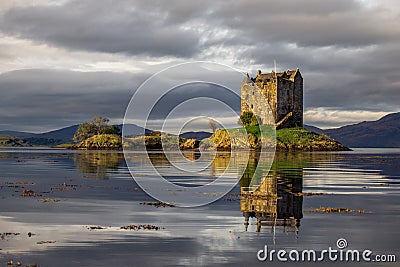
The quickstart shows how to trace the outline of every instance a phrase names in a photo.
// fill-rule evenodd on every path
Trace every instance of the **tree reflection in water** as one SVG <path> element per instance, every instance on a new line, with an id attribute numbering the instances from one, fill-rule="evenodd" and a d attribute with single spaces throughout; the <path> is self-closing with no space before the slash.
<path id="1" fill-rule="evenodd" d="M 83 178 L 90 178 L 94 179 L 103 180 L 108 179 L 107 173 L 113 170 L 117 170 L 121 165 L 124 159 L 123 154 L 118 152 L 100 151 L 82 151 L 74 154 L 73 159 L 74 163 L 77 168 L 78 172 L 82 175 Z"/>

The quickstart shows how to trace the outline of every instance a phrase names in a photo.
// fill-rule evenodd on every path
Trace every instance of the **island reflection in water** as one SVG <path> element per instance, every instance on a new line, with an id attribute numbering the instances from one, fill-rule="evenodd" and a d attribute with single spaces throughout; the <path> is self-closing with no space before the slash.
<path id="1" fill-rule="evenodd" d="M 73 156 L 73 161 L 78 171 L 82 176 L 83 178 L 102 179 L 108 179 L 108 173 L 117 171 L 119 167 L 121 167 L 124 160 L 123 154 L 119 153 L 112 152 L 106 151 L 83 151 L 80 153 L 75 153 Z"/>

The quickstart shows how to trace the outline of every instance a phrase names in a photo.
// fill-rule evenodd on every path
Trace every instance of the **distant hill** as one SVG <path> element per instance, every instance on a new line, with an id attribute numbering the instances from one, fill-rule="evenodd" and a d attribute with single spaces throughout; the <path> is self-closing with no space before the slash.
<path id="1" fill-rule="evenodd" d="M 400 147 L 400 112 L 398 113 L 394 113 L 387 115 L 376 121 L 365 121 L 357 124 L 340 127 L 341 128 L 323 130 L 326 134 L 339 141 L 345 145 L 351 147 L 383 147 L 387 148 L 392 147 Z"/>
<path id="2" fill-rule="evenodd" d="M 11 136 L 15 138 L 22 139 L 29 145 L 38 146 L 54 146 L 65 143 L 73 143 L 73 137 L 79 125 L 71 126 L 47 132 L 37 134 L 33 133 L 13 131 L 0 131 L 0 135 L 6 135 Z M 134 124 L 127 124 L 125 130 L 128 134 L 133 136 L 138 135 L 143 133 L 143 128 Z M 116 125 L 122 130 L 122 124 Z M 150 130 L 146 129 L 146 133 L 151 132 Z"/>
<path id="3" fill-rule="evenodd" d="M 144 130 L 144 128 L 134 124 L 125 124 L 124 127 L 124 132 L 125 136 L 133 136 L 142 135 Z M 145 134 L 151 133 L 152 131 L 148 129 L 145 129 Z M 121 131 L 122 131 L 122 129 L 123 125 L 121 124 L 119 125 L 118 126 Z"/>
<path id="4" fill-rule="evenodd" d="M 24 132 L 12 131 L 0 131 L 0 134 L 4 134 L 11 135 L 18 138 L 25 139 L 29 143 L 36 145 L 53 145 L 59 143 L 65 143 L 72 142 L 72 138 L 76 131 L 78 127 L 78 125 L 71 126 L 47 132 L 37 134 L 35 133 Z"/>
<path id="5" fill-rule="evenodd" d="M 52 146 L 64 143 L 71 143 L 73 142 L 72 138 L 76 131 L 78 127 L 78 125 L 71 126 L 47 132 L 37 134 L 33 133 L 13 131 L 0 131 L 0 134 L 6 134 L 11 135 L 17 138 L 23 139 L 27 144 L 35 146 Z"/>
<path id="6" fill-rule="evenodd" d="M 303 125 L 303 129 L 304 128 L 309 131 L 320 134 L 326 134 L 323 129 L 321 129 L 317 127 L 310 125 Z"/>
<path id="7" fill-rule="evenodd" d="M 323 130 L 313 126 L 305 125 L 304 128 L 311 131 L 328 135 L 348 147 L 362 147 L 381 148 L 400 147 L 400 112 L 389 114 L 376 121 L 366 121 L 359 123 L 338 128 L 328 129 Z"/>
<path id="8" fill-rule="evenodd" d="M 192 132 L 186 132 L 182 134 L 180 134 L 180 137 L 184 138 L 189 139 L 204 140 L 202 139 L 209 138 L 212 134 L 213 133 L 202 131 L 196 132 L 190 131 Z"/>
<path id="9" fill-rule="evenodd" d="M 7 135 L 19 138 L 23 138 L 28 137 L 33 135 L 33 133 L 26 132 L 12 131 L 0 131 L 0 135 Z"/>
<path id="10" fill-rule="evenodd" d="M 68 142 L 72 142 L 72 138 L 74 135 L 79 125 L 74 125 L 72 126 L 71 126 L 63 128 L 56 130 L 51 131 L 39 134 L 34 134 L 36 135 L 30 137 L 48 139 L 54 139 L 59 140 L 65 143 Z"/>

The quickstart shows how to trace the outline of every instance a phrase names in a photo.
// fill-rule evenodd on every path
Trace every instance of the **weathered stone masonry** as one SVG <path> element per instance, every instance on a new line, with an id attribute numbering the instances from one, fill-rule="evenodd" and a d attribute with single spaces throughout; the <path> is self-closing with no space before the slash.
<path id="1" fill-rule="evenodd" d="M 303 127 L 303 79 L 299 70 L 299 69 L 276 73 L 272 72 L 263 74 L 259 69 L 257 76 L 251 79 L 248 75 L 243 81 L 241 89 L 241 112 L 251 111 L 260 118 L 262 124 L 277 124 L 280 122 L 279 128 L 299 127 Z M 270 108 L 262 103 L 266 102 L 269 104 Z M 267 101 L 263 101 L 264 97 Z"/>

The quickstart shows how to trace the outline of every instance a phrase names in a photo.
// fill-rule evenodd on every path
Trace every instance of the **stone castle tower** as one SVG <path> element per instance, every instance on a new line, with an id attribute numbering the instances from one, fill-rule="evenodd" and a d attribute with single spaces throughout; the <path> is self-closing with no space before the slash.
<path id="1" fill-rule="evenodd" d="M 250 111 L 260 118 L 262 124 L 275 124 L 277 128 L 303 127 L 303 79 L 299 69 L 275 73 L 276 72 L 264 73 L 259 70 L 256 78 L 251 78 L 247 75 L 244 80 L 241 87 L 241 113 Z M 266 98 L 270 108 L 263 106 L 264 101 L 262 101 L 263 96 Z"/>

